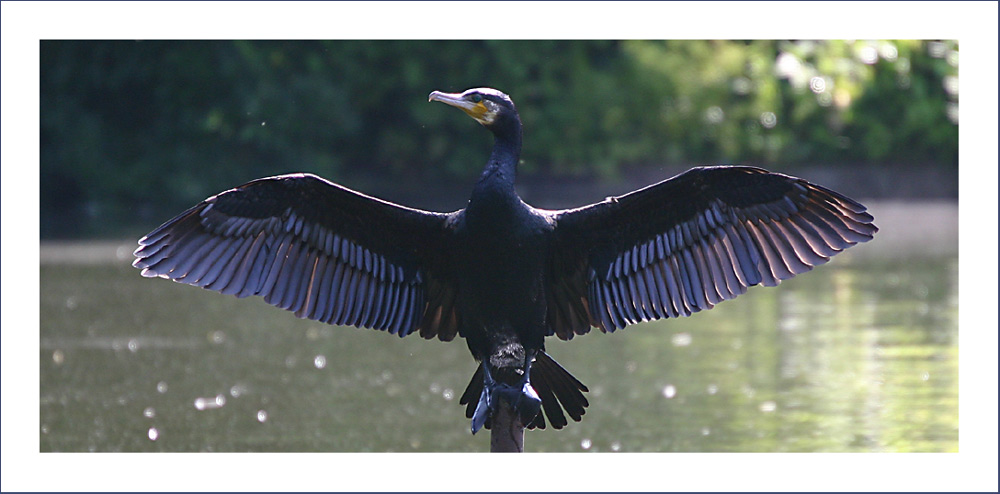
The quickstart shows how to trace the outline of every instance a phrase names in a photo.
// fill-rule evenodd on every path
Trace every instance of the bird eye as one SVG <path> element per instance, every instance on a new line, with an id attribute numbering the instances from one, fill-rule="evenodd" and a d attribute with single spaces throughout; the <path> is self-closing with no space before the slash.
<path id="1" fill-rule="evenodd" d="M 470 96 L 472 97 L 470 98 L 472 102 L 477 103 L 481 102 L 483 98 L 480 94 L 477 93 Z"/>

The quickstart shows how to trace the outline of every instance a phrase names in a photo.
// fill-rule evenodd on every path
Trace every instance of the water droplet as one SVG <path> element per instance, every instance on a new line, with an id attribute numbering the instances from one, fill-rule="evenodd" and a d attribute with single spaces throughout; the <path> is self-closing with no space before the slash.
<path id="1" fill-rule="evenodd" d="M 662 393 L 665 398 L 670 399 L 676 396 L 676 390 L 675 386 L 669 384 L 663 388 Z"/>
<path id="2" fill-rule="evenodd" d="M 78 306 L 78 301 L 75 297 L 71 296 L 66 299 L 65 303 L 65 307 L 69 310 L 75 310 Z"/>
<path id="3" fill-rule="evenodd" d="M 290 355 L 285 358 L 285 359 L 284 363 L 287 368 L 293 368 L 296 364 L 297 360 L 294 355 Z"/>
<path id="4" fill-rule="evenodd" d="M 638 363 L 634 361 L 629 361 L 625 364 L 625 368 L 628 373 L 633 373 L 637 370 L 638 366 Z"/>
<path id="5" fill-rule="evenodd" d="M 775 63 L 775 68 L 780 78 L 793 79 L 802 71 L 802 64 L 796 56 L 790 53 L 784 52 L 779 54 Z"/>
<path id="6" fill-rule="evenodd" d="M 453 390 L 449 388 L 445 388 L 442 393 L 442 397 L 443 396 L 445 400 L 451 401 L 454 397 L 454 392 Z"/>
<path id="7" fill-rule="evenodd" d="M 718 391 L 718 386 L 714 384 L 711 384 L 707 386 L 706 391 L 707 391 L 709 395 L 715 395 Z"/>
<path id="8" fill-rule="evenodd" d="M 929 42 L 927 46 L 929 55 L 935 58 L 941 58 L 945 56 L 947 51 L 947 47 L 945 43 L 941 42 Z"/>
<path id="9" fill-rule="evenodd" d="M 115 255 L 118 260 L 123 261 L 127 259 L 131 260 L 132 258 L 133 247 L 129 243 L 124 245 L 120 245 L 116 248 Z"/>
<path id="10" fill-rule="evenodd" d="M 748 94 L 752 88 L 752 83 L 749 78 L 743 77 L 739 77 L 732 82 L 732 89 L 734 93 L 742 95 Z"/>
<path id="11" fill-rule="evenodd" d="M 691 345 L 692 338 L 689 333 L 677 333 L 672 336 L 671 339 L 672 344 L 677 347 L 685 347 Z"/>
<path id="12" fill-rule="evenodd" d="M 148 431 L 148 437 L 151 441 L 155 441 L 159 438 L 159 434 L 158 430 L 154 427 L 150 427 Z"/>
<path id="13" fill-rule="evenodd" d="M 777 123 L 776 115 L 772 112 L 763 112 L 760 117 L 760 121 L 762 125 L 766 128 L 770 129 L 775 127 Z"/>
<path id="14" fill-rule="evenodd" d="M 440 393 L 441 392 L 441 388 L 440 384 L 436 382 L 432 382 L 429 389 L 431 393 L 436 394 Z"/>
<path id="15" fill-rule="evenodd" d="M 959 105 L 955 103 L 949 102 L 946 107 L 946 113 L 949 119 L 955 124 L 959 124 Z"/>
<path id="16" fill-rule="evenodd" d="M 167 382 L 161 381 L 159 382 L 158 382 L 156 387 L 158 392 L 162 394 L 167 392 L 168 388 Z"/>
<path id="17" fill-rule="evenodd" d="M 258 410 L 256 414 L 256 417 L 259 423 L 265 423 L 268 417 L 268 413 L 264 410 Z"/>
<path id="18" fill-rule="evenodd" d="M 765 413 L 774 412 L 777 406 L 774 401 L 766 401 L 761 403 L 759 407 L 760 411 Z"/>
<path id="19" fill-rule="evenodd" d="M 56 365 L 60 365 L 64 363 L 65 358 L 64 353 L 60 350 L 55 350 L 52 355 L 52 359 L 53 361 Z"/>
<path id="20" fill-rule="evenodd" d="M 586 450 L 590 449 L 592 445 L 592 441 L 587 438 L 583 438 L 585 439 L 582 439 L 580 444 L 582 449 Z"/>
<path id="21" fill-rule="evenodd" d="M 152 407 L 148 407 L 144 409 L 143 414 L 145 417 L 150 418 L 154 418 L 156 415 L 155 409 Z"/>
<path id="22" fill-rule="evenodd" d="M 809 86 L 812 91 L 817 94 L 825 92 L 827 87 L 827 82 L 823 77 L 815 76 L 810 79 Z"/>
<path id="23" fill-rule="evenodd" d="M 701 430 L 701 434 L 704 436 L 706 436 L 710 435 L 710 429 L 707 427 L 703 427 Z"/>
<path id="24" fill-rule="evenodd" d="M 225 340 L 225 335 L 223 331 L 219 330 L 216 330 L 209 333 L 208 337 L 210 342 L 214 344 L 222 344 Z"/>
<path id="25" fill-rule="evenodd" d="M 902 74 L 896 77 L 896 86 L 901 89 L 908 89 L 911 85 L 911 79 L 909 75 Z"/>
<path id="26" fill-rule="evenodd" d="M 194 405 L 196 409 L 200 411 L 203 410 L 220 408 L 224 406 L 226 402 L 225 396 L 220 394 L 210 398 L 203 397 L 199 397 L 194 400 Z"/>
<path id="27" fill-rule="evenodd" d="M 613 441 L 610 446 L 612 451 L 617 452 L 621 450 L 621 443 L 618 441 Z"/>
<path id="28" fill-rule="evenodd" d="M 779 320 L 779 328 L 783 331 L 797 331 L 803 329 L 805 322 L 801 319 L 793 316 L 791 317 L 784 317 Z"/>
<path id="29" fill-rule="evenodd" d="M 833 96 L 828 92 L 824 92 L 817 95 L 817 101 L 819 105 L 825 107 L 830 106 L 833 102 Z"/>
<path id="30" fill-rule="evenodd" d="M 314 359 L 314 364 L 317 369 L 321 369 L 325 368 L 326 364 L 326 357 L 322 355 L 317 355 Z"/>
<path id="31" fill-rule="evenodd" d="M 928 381 L 930 377 L 930 376 L 928 372 L 924 372 L 921 377 L 922 380 L 924 381 Z"/>
<path id="32" fill-rule="evenodd" d="M 718 106 L 710 106 L 705 112 L 705 119 L 708 123 L 713 124 L 717 124 L 721 123 L 724 119 L 725 114 L 723 110 Z"/>
<path id="33" fill-rule="evenodd" d="M 886 60 L 890 62 L 896 61 L 898 57 L 898 50 L 894 44 L 888 43 L 883 43 L 880 47 L 879 51 L 881 56 Z"/>
<path id="34" fill-rule="evenodd" d="M 139 345 L 138 340 L 134 339 L 130 339 L 127 343 L 127 346 L 130 352 L 135 353 L 139 349 Z"/>
<path id="35" fill-rule="evenodd" d="M 942 83 L 944 88 L 947 93 L 951 95 L 957 95 L 959 92 L 959 78 L 956 76 L 944 76 Z"/>
<path id="36" fill-rule="evenodd" d="M 859 50 L 858 55 L 862 63 L 868 64 L 870 65 L 876 63 L 878 60 L 878 52 L 874 46 L 865 46 Z"/>
<path id="37" fill-rule="evenodd" d="M 237 385 L 232 386 L 229 391 L 231 396 L 234 398 L 238 398 L 243 393 L 244 389 L 242 386 L 237 384 Z"/>
<path id="38" fill-rule="evenodd" d="M 41 433 L 44 434 L 48 434 L 50 429 L 49 430 L 49 426 L 45 424 L 42 424 L 41 427 Z"/>

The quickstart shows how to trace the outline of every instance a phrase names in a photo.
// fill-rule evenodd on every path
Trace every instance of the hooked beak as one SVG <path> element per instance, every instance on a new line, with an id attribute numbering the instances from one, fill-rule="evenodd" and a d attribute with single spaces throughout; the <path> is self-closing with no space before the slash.
<path id="1" fill-rule="evenodd" d="M 443 102 L 449 105 L 465 109 L 470 109 L 473 105 L 470 101 L 463 100 L 463 93 L 446 93 L 439 91 L 434 91 L 429 94 L 428 99 L 429 102 L 434 101 L 438 101 Z"/>
<path id="2" fill-rule="evenodd" d="M 464 97 L 466 93 L 446 93 L 438 91 L 432 91 L 428 97 L 428 101 L 438 101 L 457 108 L 461 109 L 474 119 L 482 124 L 486 125 L 492 123 L 493 117 L 490 111 L 482 101 L 476 103 Z"/>

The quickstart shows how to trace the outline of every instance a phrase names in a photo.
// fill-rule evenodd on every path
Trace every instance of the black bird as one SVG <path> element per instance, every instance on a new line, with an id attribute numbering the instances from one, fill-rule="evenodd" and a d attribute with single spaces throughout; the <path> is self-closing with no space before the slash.
<path id="1" fill-rule="evenodd" d="M 554 335 L 566 341 L 595 327 L 608 333 L 638 322 L 689 315 L 735 297 L 757 283 L 771 286 L 822 263 L 849 246 L 870 240 L 878 229 L 864 206 L 839 193 L 794 177 L 745 166 L 701 167 L 630 193 L 581 208 L 556 211 L 536 209 L 523 202 L 513 187 L 522 143 L 522 125 L 511 98 L 496 89 L 478 88 L 459 93 L 431 92 L 429 99 L 460 108 L 494 134 L 494 148 L 465 208 L 451 213 L 429 212 L 400 206 L 356 192 L 311 174 L 293 174 L 258 179 L 206 199 L 140 239 L 134 264 L 146 277 L 161 277 L 241 297 L 255 295 L 302 318 L 387 331 L 402 337 L 418 331 L 423 338 L 447 341 L 462 336 L 479 366 L 461 399 L 474 431 L 489 423 L 499 399 L 507 401 L 529 428 L 545 428 L 543 413 L 557 430 L 585 414 L 587 388 L 545 353 L 544 338 Z"/>

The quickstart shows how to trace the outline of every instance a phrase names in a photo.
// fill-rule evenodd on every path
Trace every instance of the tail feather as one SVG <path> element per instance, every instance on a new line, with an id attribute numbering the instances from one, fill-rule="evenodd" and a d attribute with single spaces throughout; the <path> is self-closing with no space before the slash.
<path id="1" fill-rule="evenodd" d="M 466 414 L 468 418 L 472 418 L 484 385 L 483 379 L 484 379 L 482 364 L 480 363 L 472 377 L 467 387 L 460 398 L 459 405 L 467 405 Z"/>
<path id="2" fill-rule="evenodd" d="M 553 387 L 549 380 L 549 375 L 544 372 L 540 372 L 533 366 L 531 374 L 531 383 L 538 394 L 542 401 L 542 407 L 546 416 L 548 416 L 549 422 L 554 428 L 560 429 L 569 423 L 568 422 L 560 406 L 558 398 L 553 392 Z M 541 419 L 542 414 L 538 414 L 536 420 Z M 544 429 L 544 420 L 539 428 Z M 528 426 L 534 425 L 534 422 Z"/>
<path id="3" fill-rule="evenodd" d="M 580 421 L 585 413 L 585 408 L 590 404 L 583 393 L 589 391 L 587 387 L 544 352 L 540 351 L 532 368 L 532 378 L 537 373 L 545 377 L 544 381 L 549 385 L 551 390 L 561 405 L 574 421 Z M 564 419 L 561 425 L 552 424 L 557 430 L 568 423 Z M 550 422 L 554 422 L 553 417 L 549 416 Z"/>
<path id="4" fill-rule="evenodd" d="M 542 401 L 544 413 L 539 413 L 527 427 L 532 428 L 546 429 L 546 419 L 556 430 L 568 425 L 567 414 L 575 421 L 580 421 L 589 403 L 584 394 L 589 391 L 587 387 L 573 376 L 543 351 L 539 351 L 532 366 L 530 378 L 532 386 Z M 480 364 L 458 402 L 462 405 L 466 405 L 466 418 L 472 418 L 483 389 L 483 375 L 482 364 Z M 488 418 L 484 426 L 489 429 L 492 423 Z"/>

